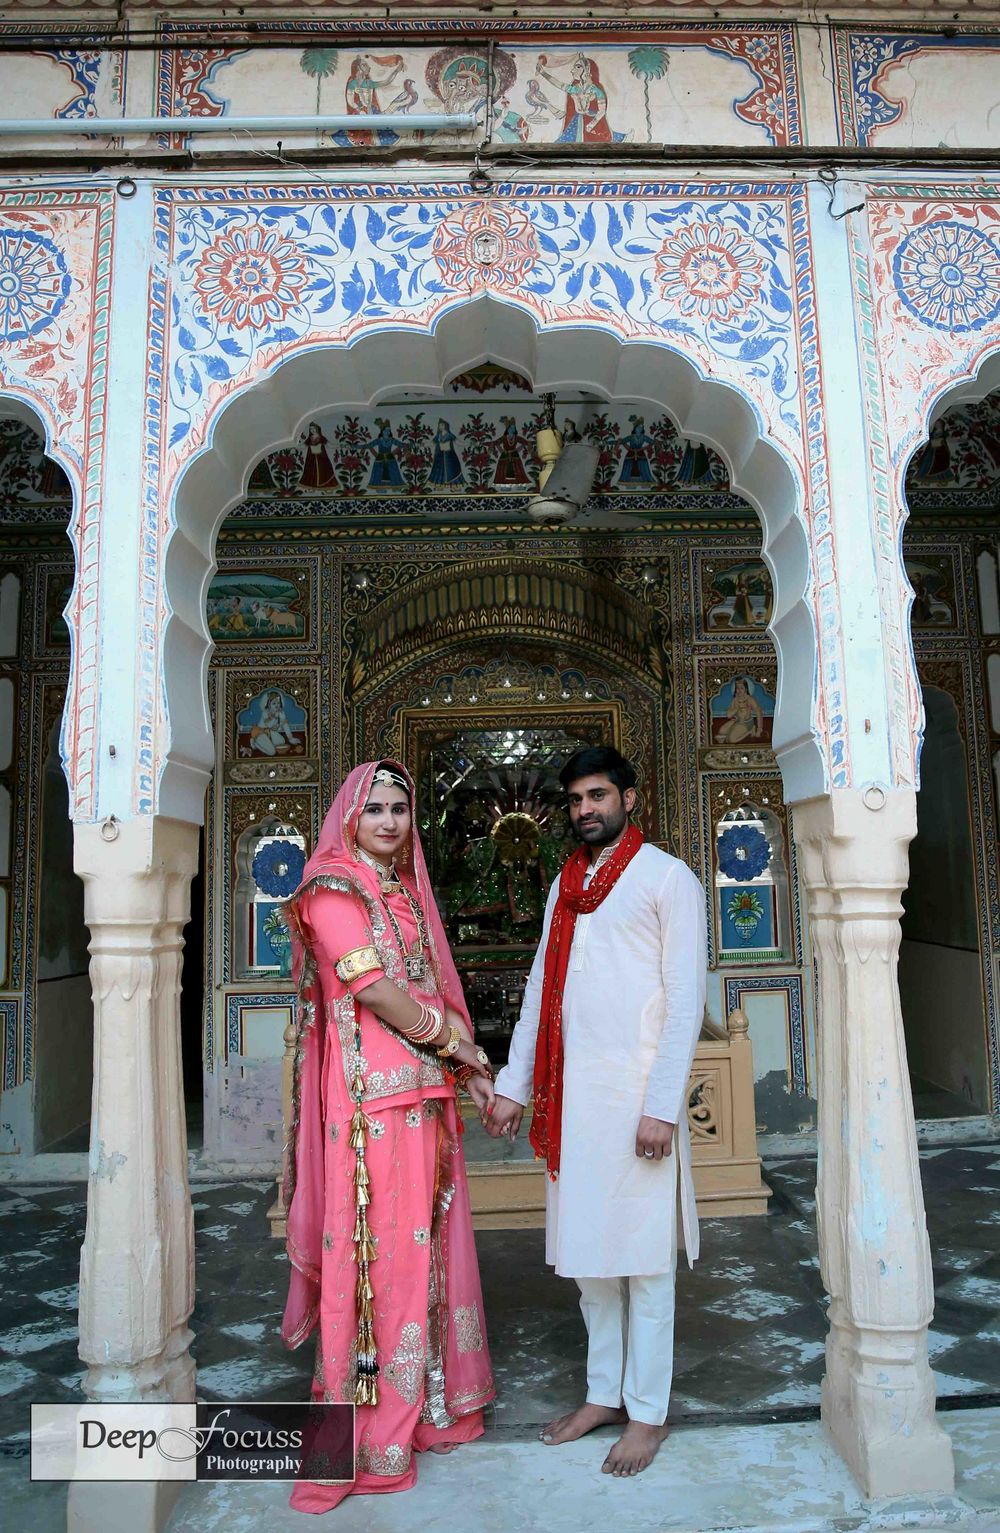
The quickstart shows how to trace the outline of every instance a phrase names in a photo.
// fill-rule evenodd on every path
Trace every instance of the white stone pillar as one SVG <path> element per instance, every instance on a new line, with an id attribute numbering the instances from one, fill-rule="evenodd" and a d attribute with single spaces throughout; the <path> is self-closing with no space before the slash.
<path id="1" fill-rule="evenodd" d="M 935 1387 L 927 1356 L 927 1331 L 933 1310 L 933 1285 L 897 980 L 900 896 L 908 877 L 908 846 L 917 828 L 914 791 L 836 790 L 830 796 L 793 805 L 794 831 L 809 902 L 810 928 L 818 962 L 819 1171 L 817 1193 L 821 1269 L 831 1303 L 822 1398 L 822 1418 L 867 1496 L 951 1491 L 954 1477 L 951 1441 L 935 1420 Z"/>
<path id="2" fill-rule="evenodd" d="M 188 1182 L 179 1021 L 182 930 L 190 912 L 190 881 L 198 863 L 198 827 L 160 818 L 75 826 L 75 867 L 85 884 L 85 915 L 90 930 L 95 1046 L 87 1225 L 81 1258 L 80 1301 L 80 1355 L 89 1367 L 83 1388 L 89 1397 L 103 1401 L 194 1400 L 195 1379 L 188 1319 L 194 1303 L 193 1224 Z"/>

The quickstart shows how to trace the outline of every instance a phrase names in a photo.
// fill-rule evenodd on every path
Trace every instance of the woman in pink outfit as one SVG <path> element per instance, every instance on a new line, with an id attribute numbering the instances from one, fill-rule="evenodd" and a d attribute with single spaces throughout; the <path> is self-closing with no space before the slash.
<path id="1" fill-rule="evenodd" d="M 465 1085 L 483 1116 L 493 1103 L 492 1077 L 485 1054 L 476 1048 L 462 990 L 433 897 L 414 817 L 414 784 L 404 767 L 387 760 L 355 768 L 336 797 L 298 889 L 286 908 L 299 987 L 299 1041 L 286 1192 L 291 1279 L 283 1327 L 285 1343 L 296 1348 L 318 1329 L 314 1399 L 356 1402 L 356 1477 L 351 1484 L 298 1483 L 290 1500 L 294 1509 L 325 1512 L 349 1495 L 407 1490 L 416 1480 L 415 1452 L 446 1451 L 483 1434 L 482 1409 L 494 1396 L 456 1098 L 456 1084 Z"/>

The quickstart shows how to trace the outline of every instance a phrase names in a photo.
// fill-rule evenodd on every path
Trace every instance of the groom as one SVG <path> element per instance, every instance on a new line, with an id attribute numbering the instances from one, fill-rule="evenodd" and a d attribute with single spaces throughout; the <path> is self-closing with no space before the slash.
<path id="1" fill-rule="evenodd" d="M 648 1467 L 664 1437 L 672 1373 L 678 1201 L 689 1263 L 696 1258 L 698 1236 L 686 1111 L 689 1072 L 703 1016 L 706 981 L 706 906 L 702 886 L 684 863 L 650 845 L 629 819 L 636 805 L 635 772 L 614 748 L 591 746 L 574 753 L 560 774 L 578 847 L 549 893 L 542 936 L 527 985 L 507 1064 L 497 1077 L 489 1133 L 515 1136 L 528 1098 L 535 1095 L 529 1141 L 547 1164 L 546 1260 L 561 1275 L 576 1278 L 588 1333 L 587 1402 L 549 1424 L 540 1436 L 548 1445 L 572 1441 L 609 1422 L 625 1426 L 603 1463 L 605 1473 L 631 1476 Z"/>

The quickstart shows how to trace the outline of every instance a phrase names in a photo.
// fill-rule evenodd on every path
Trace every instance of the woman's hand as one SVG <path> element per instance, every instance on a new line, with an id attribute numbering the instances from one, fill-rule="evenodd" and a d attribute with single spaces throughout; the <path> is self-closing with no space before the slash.
<path id="1" fill-rule="evenodd" d="M 492 1081 L 479 1076 L 471 1076 L 468 1080 L 466 1086 L 468 1093 L 478 1110 L 481 1123 L 487 1129 L 495 1100 L 495 1093 Z"/>
<path id="2" fill-rule="evenodd" d="M 454 1053 L 448 1056 L 448 1062 L 465 1065 L 471 1068 L 476 1074 L 491 1082 L 493 1073 L 491 1067 L 480 1059 L 478 1046 L 467 1040 L 463 1039 Z"/>

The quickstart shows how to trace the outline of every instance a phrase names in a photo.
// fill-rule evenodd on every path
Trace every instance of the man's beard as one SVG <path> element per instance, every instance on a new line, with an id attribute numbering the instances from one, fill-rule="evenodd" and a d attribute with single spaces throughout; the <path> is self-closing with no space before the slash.
<path id="1" fill-rule="evenodd" d="M 578 841 L 590 847 L 602 847 L 610 844 L 617 840 L 624 830 L 628 821 L 628 813 L 622 805 L 619 810 L 596 819 L 584 829 L 578 823 L 573 826 L 574 833 Z"/>

